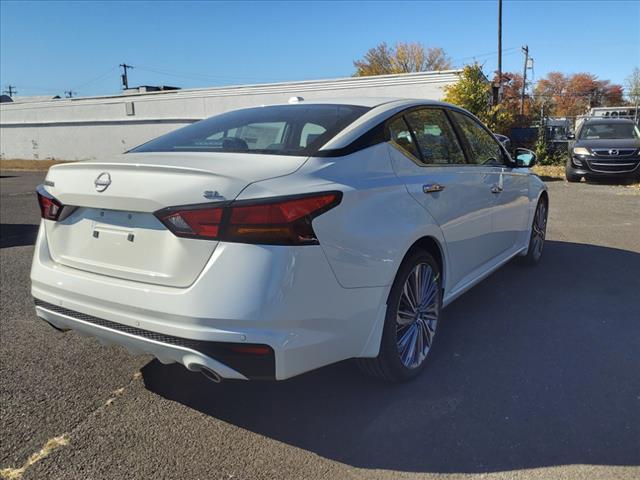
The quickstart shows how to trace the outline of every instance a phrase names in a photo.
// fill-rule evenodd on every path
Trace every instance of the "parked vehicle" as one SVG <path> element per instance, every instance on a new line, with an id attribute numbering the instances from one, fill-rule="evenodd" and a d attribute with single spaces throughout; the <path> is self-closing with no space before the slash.
<path id="1" fill-rule="evenodd" d="M 563 117 L 557 118 L 549 117 L 544 120 L 544 132 L 546 148 L 547 153 L 550 154 L 566 155 L 568 151 L 568 137 L 571 127 L 571 123 L 569 119 Z"/>
<path id="2" fill-rule="evenodd" d="M 510 139 L 513 146 L 518 147 L 525 147 L 530 148 L 534 146 L 538 138 L 538 127 L 515 127 L 510 129 Z"/>
<path id="3" fill-rule="evenodd" d="M 411 379 L 423 369 L 436 334 L 442 308 L 516 255 L 534 265 L 542 256 L 549 200 L 544 183 L 527 169 L 537 161 L 532 151 L 517 150 L 513 159 L 484 125 L 466 111 L 444 103 L 412 100 L 345 99 L 331 102 L 305 102 L 232 111 L 162 136 L 114 159 L 53 166 L 38 191 L 42 217 L 31 275 L 37 315 L 60 330 L 74 329 L 135 351 L 151 353 L 164 363 L 178 362 L 213 379 L 285 379 L 340 360 L 355 358 L 366 372 L 393 382 Z"/>
<path id="4" fill-rule="evenodd" d="M 567 161 L 565 170 L 567 182 L 578 182 L 583 178 L 611 177 L 624 178 L 640 178 L 640 132 L 637 125 L 630 119 L 600 118 L 587 119 L 582 123 L 576 135 L 570 134 L 569 139 L 574 141 L 570 148 L 570 155 Z"/>

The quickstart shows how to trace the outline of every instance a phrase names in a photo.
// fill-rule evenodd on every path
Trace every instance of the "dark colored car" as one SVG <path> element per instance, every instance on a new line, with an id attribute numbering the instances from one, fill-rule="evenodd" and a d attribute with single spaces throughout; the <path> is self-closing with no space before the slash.
<path id="1" fill-rule="evenodd" d="M 640 178 L 640 131 L 635 123 L 628 119 L 615 119 L 595 118 L 584 121 L 576 136 L 570 134 L 567 139 L 576 141 L 570 148 L 570 153 L 565 170 L 567 182 L 577 182 L 584 178 L 610 177 L 627 178 Z"/>

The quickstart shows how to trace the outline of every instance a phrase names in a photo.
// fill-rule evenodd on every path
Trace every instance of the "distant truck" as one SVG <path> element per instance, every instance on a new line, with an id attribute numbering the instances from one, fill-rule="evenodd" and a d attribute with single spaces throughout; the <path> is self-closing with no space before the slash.
<path id="1" fill-rule="evenodd" d="M 621 106 L 619 107 L 597 107 L 591 108 L 588 114 L 576 117 L 574 132 L 577 132 L 580 128 L 583 122 L 588 119 L 595 118 L 629 119 L 633 120 L 638 125 L 640 125 L 640 107 Z"/>
<path id="2" fill-rule="evenodd" d="M 544 129 L 545 141 L 547 148 L 547 152 L 552 153 L 559 152 L 564 153 L 568 153 L 568 136 L 571 132 L 571 127 L 572 123 L 569 118 L 561 117 L 548 117 L 544 123 Z"/>

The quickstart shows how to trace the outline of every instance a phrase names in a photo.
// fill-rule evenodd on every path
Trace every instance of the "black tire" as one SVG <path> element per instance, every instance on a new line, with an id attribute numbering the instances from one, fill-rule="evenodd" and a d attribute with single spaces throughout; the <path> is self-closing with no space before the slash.
<path id="1" fill-rule="evenodd" d="M 565 167 L 565 177 L 568 183 L 577 183 L 581 181 L 582 177 L 582 176 L 576 174 L 572 171 L 571 167 L 567 164 Z"/>
<path id="2" fill-rule="evenodd" d="M 357 364 L 364 373 L 394 383 L 406 381 L 416 377 L 424 368 L 432 348 L 440 317 L 442 298 L 441 273 L 438 264 L 431 255 L 423 250 L 415 249 L 409 253 L 400 266 L 391 289 L 387 303 L 387 309 L 379 353 L 376 358 L 367 358 L 357 359 Z M 434 292 L 429 288 L 430 294 L 425 296 L 431 298 L 435 291 L 434 301 L 429 303 L 429 308 L 421 314 L 415 313 L 426 317 L 418 318 L 403 325 L 399 324 L 401 299 L 404 303 L 404 290 L 410 275 L 417 275 L 411 279 L 417 278 L 420 272 L 424 272 L 424 276 L 429 278 L 434 286 Z M 398 334 L 404 331 L 409 337 L 413 338 L 408 330 L 413 328 L 421 336 L 423 348 L 427 343 L 426 353 L 422 350 L 416 359 L 420 364 L 408 367 L 401 357 Z M 402 303 L 405 308 L 408 304 Z M 424 320 L 428 316 L 430 320 Z"/>
<path id="3" fill-rule="evenodd" d="M 539 200 L 534 215 L 532 223 L 529 245 L 526 255 L 520 257 L 521 263 L 532 266 L 538 264 L 542 256 L 546 234 L 546 230 L 548 215 L 548 199 L 543 195 Z M 544 209 L 542 213 L 540 209 Z M 539 242 L 535 240 L 539 238 Z"/>

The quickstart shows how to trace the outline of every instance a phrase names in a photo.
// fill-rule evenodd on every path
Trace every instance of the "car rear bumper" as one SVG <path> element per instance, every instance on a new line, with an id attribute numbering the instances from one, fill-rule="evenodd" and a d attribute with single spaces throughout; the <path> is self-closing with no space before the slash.
<path id="1" fill-rule="evenodd" d="M 267 346 L 208 341 L 201 341 L 175 337 L 128 326 L 64 308 L 35 299 L 37 315 L 56 328 L 62 330 L 72 330 L 101 339 L 103 343 L 122 345 L 135 354 L 151 353 L 163 363 L 180 363 L 190 370 L 199 371 L 205 368 L 217 373 L 220 377 L 232 379 L 275 379 L 275 362 L 273 349 Z M 260 354 L 247 354 L 236 350 L 237 346 L 260 349 Z"/>
<path id="2" fill-rule="evenodd" d="M 37 239 L 31 274 L 33 296 L 36 300 L 36 315 L 58 328 L 77 330 L 108 343 L 123 345 L 133 352 L 149 353 L 166 363 L 177 362 L 194 371 L 205 366 L 222 377 L 239 379 L 266 378 L 284 379 L 347 358 L 377 355 L 388 287 L 346 289 L 338 284 L 320 246 L 293 247 L 220 244 L 195 283 L 186 288 L 159 286 L 90 273 L 58 264 L 49 255 L 45 231 L 41 228 Z M 270 359 L 228 354 L 232 345 L 267 345 L 273 352 Z"/>

